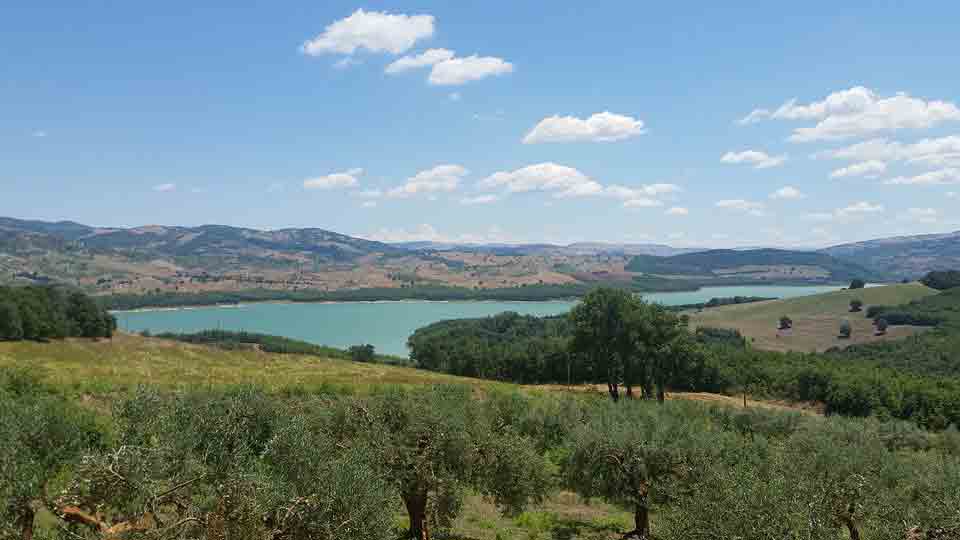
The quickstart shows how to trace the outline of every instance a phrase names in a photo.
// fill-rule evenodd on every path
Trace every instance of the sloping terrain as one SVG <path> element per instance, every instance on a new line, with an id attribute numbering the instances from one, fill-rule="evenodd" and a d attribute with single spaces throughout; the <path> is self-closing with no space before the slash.
<path id="1" fill-rule="evenodd" d="M 900 305 L 932 295 L 938 292 L 918 283 L 910 283 L 853 290 L 844 290 L 796 298 L 717 307 L 690 313 L 692 327 L 704 326 L 738 329 L 756 348 L 784 351 L 821 351 L 834 347 L 901 338 L 916 332 L 916 328 L 905 326 L 891 326 L 886 336 L 875 336 L 872 321 L 865 316 L 867 307 L 873 305 Z M 839 339 L 838 334 L 840 324 L 843 319 L 849 320 L 852 327 L 851 339 Z M 780 316 L 789 316 L 793 321 L 793 329 L 787 332 L 777 331 Z M 864 302 L 863 312 L 849 313 L 849 302 L 855 298 Z"/>
<path id="2" fill-rule="evenodd" d="M 697 252 L 664 257 L 641 255 L 635 256 L 626 267 L 628 271 L 667 276 L 678 276 L 767 280 L 829 281 L 846 281 L 855 278 L 868 279 L 875 276 L 872 271 L 857 264 L 836 258 L 824 253 L 773 249 L 735 250 L 726 249 Z"/>
<path id="3" fill-rule="evenodd" d="M 930 271 L 941 270 L 960 269 L 960 231 L 950 233 L 886 238 L 834 246 L 821 250 L 822 253 L 867 266 L 892 276 L 915 278 Z"/>

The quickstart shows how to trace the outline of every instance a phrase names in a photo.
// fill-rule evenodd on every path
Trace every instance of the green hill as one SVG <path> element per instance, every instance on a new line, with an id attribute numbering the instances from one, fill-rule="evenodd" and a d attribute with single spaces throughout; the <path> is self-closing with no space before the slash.
<path id="1" fill-rule="evenodd" d="M 625 269 L 632 272 L 669 276 L 751 279 L 770 281 L 794 280 L 799 281 L 847 281 L 855 278 L 877 279 L 876 273 L 852 262 L 841 260 L 824 253 L 773 249 L 739 250 L 724 249 L 682 254 L 666 257 L 643 255 L 634 257 Z"/>

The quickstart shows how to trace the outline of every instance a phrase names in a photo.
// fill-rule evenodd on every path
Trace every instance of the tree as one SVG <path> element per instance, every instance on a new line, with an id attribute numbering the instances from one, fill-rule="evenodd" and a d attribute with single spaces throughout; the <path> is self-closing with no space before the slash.
<path id="1" fill-rule="evenodd" d="M 791 318 L 785 315 L 780 316 L 778 329 L 783 330 L 791 329 L 793 325 L 793 322 Z"/>
<path id="2" fill-rule="evenodd" d="M 692 356 L 696 354 L 695 343 L 686 328 L 686 321 L 675 313 L 658 304 L 651 304 L 639 301 L 632 305 L 626 321 L 626 330 L 629 335 L 629 349 L 624 351 L 624 383 L 629 388 L 639 382 L 643 388 L 645 397 L 650 397 L 655 386 L 657 400 L 662 403 L 665 399 L 666 387 L 692 360 Z"/>
<path id="3" fill-rule="evenodd" d="M 708 462 L 709 444 L 705 443 L 709 428 L 692 415 L 677 413 L 685 408 L 673 403 L 668 407 L 654 407 L 642 402 L 630 402 L 617 406 L 610 404 L 601 408 L 583 424 L 575 428 L 564 451 L 563 474 L 567 487 L 586 498 L 600 497 L 609 502 L 625 506 L 634 511 L 634 529 L 624 537 L 650 538 L 650 511 L 654 503 L 667 503 L 682 490 L 683 485 L 697 476 L 698 467 Z"/>
<path id="4" fill-rule="evenodd" d="M 471 488 L 489 497 L 506 512 L 519 512 L 528 501 L 541 501 L 550 485 L 547 465 L 529 438 L 520 435 L 516 427 L 498 422 L 494 409 L 472 398 L 467 387 L 439 386 L 414 393 L 395 388 L 364 401 L 346 405 L 338 414 L 344 442 L 352 440 L 371 449 L 383 476 L 390 481 L 403 502 L 409 518 L 409 537 L 418 540 L 427 540 L 432 529 L 448 527 L 461 508 L 465 489 Z"/>
<path id="5" fill-rule="evenodd" d="M 859 299 L 852 299 L 850 302 L 850 307 L 849 312 L 862 312 L 863 302 Z"/>
<path id="6" fill-rule="evenodd" d="M 857 279 L 853 279 L 849 287 L 849 289 L 861 289 L 865 288 L 865 282 L 863 279 L 855 278 Z"/>
<path id="7" fill-rule="evenodd" d="M 848 319 L 844 319 L 840 324 L 839 336 L 844 339 L 850 338 L 852 333 L 852 327 Z"/>
<path id="8" fill-rule="evenodd" d="M 352 360 L 356 362 L 371 362 L 375 360 L 375 346 L 368 344 L 356 345 L 352 346 L 347 350 Z"/>
<path id="9" fill-rule="evenodd" d="M 881 318 L 876 319 L 875 323 L 876 329 L 876 335 L 886 335 L 888 327 L 888 323 L 886 319 L 881 317 Z"/>
<path id="10" fill-rule="evenodd" d="M 954 270 L 949 271 L 936 271 L 930 272 L 924 276 L 921 280 L 923 284 L 929 287 L 940 290 L 945 290 L 951 288 L 960 286 L 960 271 Z"/>
<path id="11" fill-rule="evenodd" d="M 101 438 L 92 414 L 78 409 L 60 396 L 52 394 L 32 375 L 20 370 L 0 370 L 0 469 L 0 537 L 19 537 L 25 540 L 33 539 L 34 528 L 34 504 L 38 501 L 48 502 L 49 498 L 49 484 L 65 466 L 77 459 L 83 451 L 99 446 Z"/>
<path id="12" fill-rule="evenodd" d="M 9 300 L 0 300 L 0 340 L 19 340 L 23 338 L 23 326 L 19 311 L 16 304 Z"/>
<path id="13" fill-rule="evenodd" d="M 634 343 L 627 329 L 627 320 L 637 301 L 632 294 L 624 290 L 609 288 L 599 288 L 589 293 L 571 310 L 570 317 L 574 328 L 571 348 L 573 352 L 587 358 L 594 370 L 595 376 L 606 382 L 609 394 L 613 401 L 619 400 L 619 385 L 624 377 L 624 358 L 633 352 Z M 627 379 L 633 380 L 632 374 Z"/>

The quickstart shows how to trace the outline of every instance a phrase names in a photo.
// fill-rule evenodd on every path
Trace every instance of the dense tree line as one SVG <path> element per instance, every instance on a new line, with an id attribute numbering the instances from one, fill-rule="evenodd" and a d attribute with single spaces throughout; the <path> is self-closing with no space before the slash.
<path id="1" fill-rule="evenodd" d="M 614 397 L 622 384 L 630 395 L 636 386 L 642 396 L 655 397 L 661 388 L 726 393 L 748 393 L 772 398 L 823 403 L 829 413 L 853 416 L 872 416 L 910 420 L 933 430 L 960 424 L 960 332 L 951 320 L 960 308 L 960 290 L 945 292 L 901 308 L 929 314 L 943 322 L 939 328 L 904 339 L 809 354 L 751 350 L 738 332 L 704 327 L 690 334 L 679 317 L 667 318 L 665 310 L 610 290 L 585 299 L 569 317 L 541 318 L 508 314 L 480 319 L 441 322 L 418 330 L 408 339 L 411 357 L 418 367 L 455 374 L 524 383 L 606 384 Z"/>
<path id="2" fill-rule="evenodd" d="M 253 289 L 237 291 L 215 291 L 191 293 L 159 292 L 143 294 L 116 294 L 99 298 L 103 305 L 114 310 L 128 310 L 155 307 L 159 308 L 266 301 L 312 302 L 384 301 L 414 300 L 445 301 L 495 300 L 502 301 L 537 301 L 579 298 L 591 291 L 603 286 L 641 292 L 691 291 L 699 289 L 700 284 L 688 281 L 639 276 L 630 281 L 598 281 L 586 283 L 558 284 L 534 284 L 521 286 L 497 288 L 470 288 L 462 287 L 418 285 L 407 287 L 390 287 L 351 289 L 327 291 L 313 289 L 287 290 Z"/>
<path id="3" fill-rule="evenodd" d="M 954 270 L 948 271 L 934 271 L 927 274 L 921 279 L 922 283 L 929 287 L 940 290 L 944 290 L 956 287 L 960 287 L 960 271 Z"/>
<path id="4" fill-rule="evenodd" d="M 635 516 L 628 536 L 666 540 L 803 538 L 812 540 L 954 538 L 960 531 L 960 433 L 953 429 L 936 435 L 902 423 L 813 417 L 778 412 L 710 407 L 688 402 L 613 401 L 594 397 L 553 394 L 533 395 L 487 390 L 481 395 L 465 387 L 382 388 L 364 396 L 292 393 L 269 394 L 255 387 L 164 392 L 145 387 L 119 399 L 107 416 L 98 417 L 19 371 L 0 372 L 0 537 L 30 539 L 36 531 L 65 538 L 110 538 L 352 540 L 425 539 L 443 534 L 462 511 L 466 493 L 482 493 L 504 513 L 513 515 L 563 489 L 625 507 Z M 43 507 L 52 515 L 42 526 L 34 514 Z"/>
<path id="5" fill-rule="evenodd" d="M 24 287 L 0 287 L 0 340 L 44 340 L 68 337 L 87 337 L 92 338 L 111 337 L 117 326 L 115 318 L 92 299 L 81 292 L 50 286 L 26 286 Z"/>

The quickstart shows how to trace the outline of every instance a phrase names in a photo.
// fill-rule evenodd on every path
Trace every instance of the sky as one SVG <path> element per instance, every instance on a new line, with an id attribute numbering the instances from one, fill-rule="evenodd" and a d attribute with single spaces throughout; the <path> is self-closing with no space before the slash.
<path id="1" fill-rule="evenodd" d="M 303 2 L 22 2 L 5 4 L 0 22 L 0 215 L 110 226 L 222 224 L 258 228 L 315 227 L 383 241 L 550 242 L 607 241 L 711 247 L 748 246 L 812 247 L 896 235 L 960 230 L 960 2 L 632 2 L 350 2 L 312 0 Z"/>

